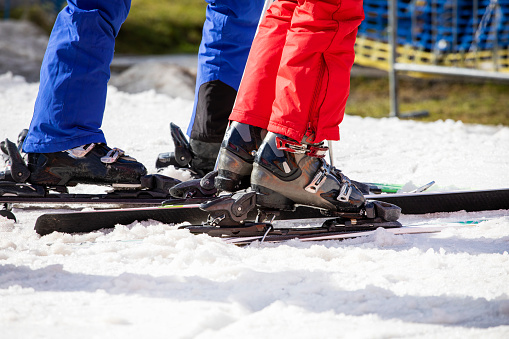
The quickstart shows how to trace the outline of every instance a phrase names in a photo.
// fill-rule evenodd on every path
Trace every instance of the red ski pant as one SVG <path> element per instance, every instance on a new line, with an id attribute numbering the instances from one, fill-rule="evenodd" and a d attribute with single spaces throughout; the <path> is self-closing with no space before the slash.
<path id="1" fill-rule="evenodd" d="M 268 131 L 281 134 L 299 141 L 306 135 L 311 136 L 311 141 L 318 142 L 325 140 L 339 140 L 339 125 L 343 119 L 346 102 L 350 87 L 350 73 L 354 60 L 354 45 L 358 27 L 364 17 L 362 0 L 276 0 L 269 9 L 261 23 L 250 52 L 244 74 L 230 120 L 248 124 L 267 129 Z"/>

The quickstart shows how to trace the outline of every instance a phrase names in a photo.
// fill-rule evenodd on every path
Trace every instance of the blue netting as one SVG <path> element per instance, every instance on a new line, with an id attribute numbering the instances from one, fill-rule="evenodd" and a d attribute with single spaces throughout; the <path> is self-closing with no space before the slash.
<path id="1" fill-rule="evenodd" d="M 509 0 L 478 0 L 477 5 L 471 0 L 397 0 L 397 9 L 398 23 L 397 40 L 398 44 L 409 45 L 418 49 L 448 53 L 453 53 L 467 51 L 474 49 L 491 49 L 496 45 L 500 48 L 507 48 L 509 44 Z M 385 42 L 388 42 L 388 0 L 364 0 L 364 6 L 366 18 L 359 28 L 359 36 Z"/>

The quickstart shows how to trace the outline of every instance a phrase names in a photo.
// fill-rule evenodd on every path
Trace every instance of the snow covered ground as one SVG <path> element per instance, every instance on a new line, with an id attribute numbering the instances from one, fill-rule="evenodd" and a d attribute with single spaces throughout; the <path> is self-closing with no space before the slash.
<path id="1" fill-rule="evenodd" d="M 382 230 L 371 236 L 343 241 L 312 243 L 256 244 L 240 248 L 206 236 L 195 236 L 174 226 L 153 222 L 142 222 L 105 231 L 79 235 L 55 234 L 40 237 L 32 230 L 37 216 L 48 211 L 38 208 L 16 209 L 18 224 L 0 217 L 0 338 L 11 338 L 364 338 L 509 338 L 509 210 L 471 213 L 462 212 L 421 216 L 402 216 L 403 223 L 439 224 L 460 220 L 486 220 L 475 226 L 448 229 L 436 234 L 394 236 Z M 335 165 L 351 178 L 358 180 L 404 184 L 407 190 L 435 179 L 436 190 L 500 188 L 509 187 L 509 128 L 468 125 L 451 121 L 424 123 L 394 119 L 372 119 L 347 116 L 341 128 L 342 141 L 334 143 Z M 144 163 L 152 173 L 158 153 L 173 150 L 168 125 L 171 120 L 186 130 L 193 102 L 182 95 L 174 98 L 151 91 L 131 95 L 110 86 L 103 128 L 109 144 L 121 148 Z M 0 137 L 15 140 L 19 131 L 29 125 L 38 85 L 26 83 L 23 78 L 5 74 L 0 76 Z M 76 188 L 84 192 L 94 189 L 86 186 Z"/>

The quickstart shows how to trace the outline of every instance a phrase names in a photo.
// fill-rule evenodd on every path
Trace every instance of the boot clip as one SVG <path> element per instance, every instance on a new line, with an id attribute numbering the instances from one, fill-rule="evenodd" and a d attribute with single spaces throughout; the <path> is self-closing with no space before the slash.
<path id="1" fill-rule="evenodd" d="M 313 179 L 305 188 L 306 191 L 311 193 L 313 194 L 317 193 L 320 187 L 322 186 L 331 170 L 331 166 L 324 161 L 322 161 L 322 165 L 321 166 L 315 175 Z"/>
<path id="2" fill-rule="evenodd" d="M 321 158 L 325 157 L 328 147 L 326 146 L 322 146 L 310 145 L 302 144 L 292 140 L 284 140 L 280 137 L 276 137 L 275 140 L 277 149 L 293 153 L 305 154 L 312 157 Z"/>
<path id="3" fill-rule="evenodd" d="M 116 162 L 118 159 L 120 157 L 124 155 L 124 151 L 120 149 L 116 148 L 112 148 L 106 155 L 106 156 L 101 157 L 101 162 L 108 164 Z"/>
<path id="4" fill-rule="evenodd" d="M 341 174 L 340 173 L 341 179 L 341 185 L 340 192 L 337 198 L 338 201 L 345 202 L 349 202 L 350 196 L 353 190 L 351 182 L 349 178 Z"/>
<path id="5" fill-rule="evenodd" d="M 95 145 L 96 144 L 92 143 L 88 145 L 84 145 L 67 150 L 66 151 L 69 155 L 72 158 L 76 159 L 85 157 L 94 147 Z"/>

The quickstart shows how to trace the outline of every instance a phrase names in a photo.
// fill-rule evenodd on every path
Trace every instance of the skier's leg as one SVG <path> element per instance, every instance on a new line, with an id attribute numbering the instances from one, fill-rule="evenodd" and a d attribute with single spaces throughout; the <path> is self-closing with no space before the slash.
<path id="1" fill-rule="evenodd" d="M 110 76 L 109 67 L 113 57 L 115 38 L 130 9 L 130 0 L 112 0 L 108 1 L 90 0 L 73 0 L 59 13 L 52 31 L 41 69 L 41 81 L 30 128 L 23 145 L 23 149 L 28 155 L 28 165 L 32 173 L 29 181 L 34 183 L 52 185 L 65 185 L 71 182 L 138 182 L 140 176 L 146 173 L 144 166 L 133 159 L 122 156 L 108 166 L 100 160 L 111 150 L 107 146 L 94 144 L 105 143 L 105 137 L 100 129 L 105 106 L 107 83 Z M 105 160 L 112 161 L 113 157 Z"/>
<path id="2" fill-rule="evenodd" d="M 286 36 L 297 1 L 293 0 L 277 1 L 270 7 L 260 25 L 258 33 L 253 42 L 237 97 L 230 119 L 234 121 L 225 135 L 222 144 L 217 163 L 218 175 L 215 181 L 217 189 L 225 191 L 233 191 L 248 185 L 255 153 L 261 142 L 270 118 L 272 105 L 275 95 L 275 81 Z"/>
<path id="3" fill-rule="evenodd" d="M 213 169 L 219 148 L 225 132 L 243 72 L 264 4 L 264 0 L 205 0 L 209 3 L 206 10 L 206 19 L 203 29 L 203 35 L 198 56 L 198 69 L 193 112 L 188 131 L 193 157 L 191 168 L 206 172 Z"/>
<path id="4" fill-rule="evenodd" d="M 349 91 L 350 71 L 354 61 L 354 46 L 357 29 L 364 17 L 362 2 L 353 0 L 306 1 L 301 0 L 293 18 L 281 59 L 276 82 L 275 96 L 268 131 L 279 133 L 300 141 L 306 132 L 314 133 L 314 142 L 319 142 L 325 139 L 332 140 L 339 140 L 339 124 L 343 118 L 344 110 Z"/>
<path id="5" fill-rule="evenodd" d="M 109 67 L 113 56 L 115 38 L 128 13 L 130 6 L 130 0 L 101 1 L 97 0 L 78 0 L 69 2 L 68 6 L 59 13 L 52 31 L 41 69 L 40 84 L 31 125 L 23 147 L 25 152 L 46 153 L 60 151 L 93 142 L 105 142 L 105 138 L 100 128 L 104 111 L 107 85 L 110 75 Z"/>
<path id="6" fill-rule="evenodd" d="M 242 80 L 233 110 L 230 116 L 230 120 L 252 125 L 265 129 L 267 128 L 272 112 L 272 105 L 276 95 L 276 90 L 275 85 L 288 30 L 289 30 L 294 11 L 297 4 L 297 0 L 280 0 L 274 2 L 271 6 L 260 24 L 259 31 L 255 39 L 247 62 L 244 76 Z"/>
<path id="7" fill-rule="evenodd" d="M 353 62 L 353 44 L 357 27 L 363 18 L 362 3 L 357 1 L 311 1 L 299 0 L 291 18 L 291 27 L 286 34 L 278 68 L 272 80 L 274 84 L 271 88 L 273 102 L 246 100 L 247 91 L 241 97 L 243 82 L 231 119 L 241 122 L 227 133 L 218 163 L 224 162 L 224 176 L 233 180 L 237 177 L 228 172 L 248 161 L 231 156 L 248 137 L 234 137 L 237 131 L 248 130 L 252 125 L 269 130 L 255 156 L 251 177 L 251 186 L 257 193 L 257 204 L 271 208 L 293 208 L 295 204 L 303 204 L 340 212 L 351 216 L 362 217 L 365 204 L 362 192 L 341 172 L 329 166 L 323 159 L 326 149 L 317 139 L 324 136 L 334 138 L 338 133 L 326 128 L 330 125 L 337 125 L 342 117 L 345 99 L 348 93 L 348 75 Z M 259 82 L 269 65 L 266 59 L 258 68 L 259 76 L 254 78 L 254 82 Z M 329 96 L 339 95 L 333 91 L 339 89 L 340 103 L 343 107 L 334 107 L 329 101 L 339 102 Z M 338 88 L 328 88 L 334 75 L 340 77 Z M 337 68 L 326 65 L 333 59 L 340 64 Z M 333 121 L 319 125 L 322 119 Z M 220 190 L 223 182 L 216 181 Z M 251 66 L 248 62 L 246 75 Z M 325 113 L 324 108 L 333 110 Z"/>
<path id="8" fill-rule="evenodd" d="M 354 56 L 354 46 L 356 31 L 363 17 L 362 1 L 306 1 L 302 0 L 295 11 L 283 52 L 276 82 L 276 94 L 268 127 L 269 132 L 266 137 L 256 156 L 251 177 L 251 184 L 258 194 L 257 203 L 267 207 L 292 208 L 294 204 L 301 204 L 348 213 L 359 213 L 366 206 L 362 193 L 344 174 L 328 165 L 323 158 L 327 148 L 320 142 L 325 139 L 338 140 L 339 134 L 338 125 L 342 119 L 349 90 L 349 78 Z"/>

